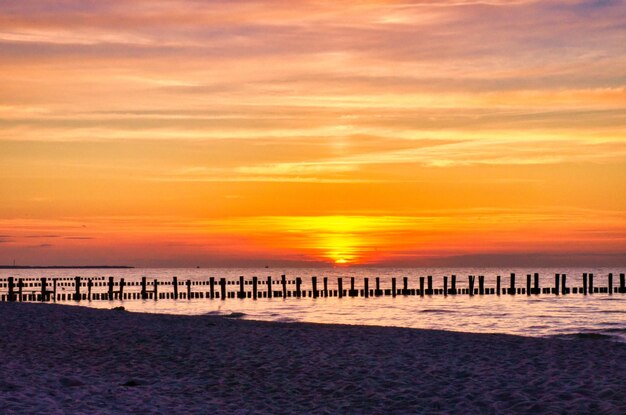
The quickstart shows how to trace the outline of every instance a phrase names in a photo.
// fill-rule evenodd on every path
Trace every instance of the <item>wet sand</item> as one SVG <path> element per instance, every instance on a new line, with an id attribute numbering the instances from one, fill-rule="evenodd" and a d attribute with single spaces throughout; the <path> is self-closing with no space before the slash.
<path id="1" fill-rule="evenodd" d="M 255 322 L 212 316 L 172 316 L 43 304 L 0 303 L 0 414 L 48 413 L 279 414 L 321 413 L 326 414 L 435 414 L 439 413 L 478 414 L 615 414 L 626 413 L 626 345 L 599 338 L 534 338 L 380 327 Z"/>

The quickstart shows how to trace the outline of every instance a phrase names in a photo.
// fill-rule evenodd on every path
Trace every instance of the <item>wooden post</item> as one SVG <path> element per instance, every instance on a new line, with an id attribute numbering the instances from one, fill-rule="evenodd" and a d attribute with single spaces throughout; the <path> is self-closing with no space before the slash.
<path id="1" fill-rule="evenodd" d="M 91 301 L 92 291 L 93 282 L 91 278 L 89 278 L 87 284 L 88 289 L 88 293 L 87 297 L 88 301 Z M 111 297 L 112 299 L 112 296 Z"/>
<path id="2" fill-rule="evenodd" d="M 143 300 L 147 299 L 147 285 L 146 278 L 144 275 L 141 280 L 141 299 Z"/>
<path id="3" fill-rule="evenodd" d="M 257 286 L 258 280 L 257 276 L 253 276 L 253 281 L 252 279 L 253 285 L 252 289 L 253 293 L 253 299 L 256 300 L 257 298 Z"/>
<path id="4" fill-rule="evenodd" d="M 539 274 L 538 273 L 534 273 L 534 294 L 536 295 L 540 294 L 539 278 Z"/>
<path id="5" fill-rule="evenodd" d="M 563 295 L 564 295 L 568 294 L 568 290 L 566 284 L 566 278 L 567 278 L 566 274 L 562 274 L 561 287 L 561 291 Z"/>
<path id="6" fill-rule="evenodd" d="M 186 281 L 187 291 L 187 299 L 190 300 L 191 298 L 191 282 L 189 279 Z"/>
<path id="7" fill-rule="evenodd" d="M 586 295 L 587 295 L 588 290 L 588 286 L 587 273 L 583 273 L 583 294 Z"/>
<path id="8" fill-rule="evenodd" d="M 173 289 L 173 296 L 174 300 L 177 300 L 178 298 L 178 281 L 177 276 L 174 276 L 172 281 Z"/>
<path id="9" fill-rule="evenodd" d="M 381 278 L 377 277 L 375 279 L 376 288 L 375 289 L 375 296 L 379 296 L 381 295 L 380 284 L 380 279 Z"/>
<path id="10" fill-rule="evenodd" d="M 392 279 L 392 297 L 396 297 L 396 279 L 394 276 Z"/>
<path id="11" fill-rule="evenodd" d="M 402 294 L 404 295 L 408 295 L 408 277 L 403 277 L 403 290 Z"/>
<path id="12" fill-rule="evenodd" d="M 515 273 L 511 273 L 510 276 L 510 282 L 509 295 L 514 295 L 516 294 L 515 287 Z"/>
<path id="13" fill-rule="evenodd" d="M 125 280 L 124 278 L 120 278 L 119 289 L 119 296 L 120 300 L 122 300 L 124 299 L 123 292 L 124 292 Z"/>
<path id="14" fill-rule="evenodd" d="M 366 276 L 364 279 L 364 295 L 367 299 L 369 296 L 369 280 Z"/>
<path id="15" fill-rule="evenodd" d="M 342 278 L 340 277 L 338 277 L 338 292 L 339 298 L 342 298 L 343 296 L 343 287 Z"/>
<path id="16" fill-rule="evenodd" d="M 619 292 L 622 293 L 626 293 L 626 280 L 625 275 L 624 273 L 620 273 L 620 285 Z"/>
<path id="17" fill-rule="evenodd" d="M 469 283 L 469 295 L 472 296 L 474 295 L 474 286 L 475 278 L 473 275 L 469 275 L 468 277 Z"/>
<path id="18" fill-rule="evenodd" d="M 478 277 L 479 281 L 479 295 L 484 295 L 484 277 L 483 275 L 479 275 Z"/>
<path id="19" fill-rule="evenodd" d="M 244 299 L 246 296 L 244 285 L 244 276 L 240 276 L 239 279 L 239 289 L 238 298 L 240 299 Z"/>
<path id="20" fill-rule="evenodd" d="M 559 295 L 559 285 L 560 275 L 561 274 L 557 273 L 555 275 L 555 284 L 554 293 L 555 295 Z"/>
<path id="21" fill-rule="evenodd" d="M 423 297 L 425 293 L 424 290 L 424 277 L 419 277 L 420 295 L 422 297 Z"/>
<path id="22" fill-rule="evenodd" d="M 17 285 L 18 287 L 18 291 L 19 301 L 22 302 L 23 300 L 23 288 L 24 286 L 23 279 L 19 277 Z"/>
<path id="23" fill-rule="evenodd" d="M 108 294 L 109 300 L 113 300 L 114 298 L 113 294 L 114 288 L 114 284 L 113 277 L 109 277 L 108 284 Z M 91 278 L 88 283 L 88 287 L 91 282 Z"/>
<path id="24" fill-rule="evenodd" d="M 267 296 L 268 298 L 272 298 L 272 280 L 271 276 L 268 276 L 267 279 Z"/>
<path id="25" fill-rule="evenodd" d="M 57 278 L 53 278 L 53 301 L 56 302 L 57 298 Z"/>
<path id="26" fill-rule="evenodd" d="M 74 300 L 76 301 L 80 301 L 81 299 L 80 291 L 81 281 L 81 277 L 77 276 L 75 278 L 75 289 Z"/>
<path id="27" fill-rule="evenodd" d="M 156 279 L 154 279 L 153 286 L 154 296 L 154 300 L 157 301 L 158 297 L 158 280 Z"/>
<path id="28" fill-rule="evenodd" d="M 224 278 L 220 278 L 220 283 L 219 281 L 220 287 L 220 299 L 222 300 L 226 300 L 226 279 Z"/>
<path id="29" fill-rule="evenodd" d="M 296 277 L 296 295 L 299 299 L 301 296 L 301 283 L 302 281 L 300 277 Z"/>
<path id="30" fill-rule="evenodd" d="M 589 294 L 593 294 L 594 292 L 594 286 L 593 281 L 594 277 L 593 273 L 589 273 Z"/>
<path id="31" fill-rule="evenodd" d="M 608 291 L 609 295 L 612 295 L 613 293 L 613 275 L 614 274 L 610 273 L 608 275 Z"/>
<path id="32" fill-rule="evenodd" d="M 41 302 L 46 301 L 47 294 L 46 290 L 47 286 L 47 282 L 45 277 L 42 277 L 41 280 Z"/>
<path id="33" fill-rule="evenodd" d="M 349 295 L 350 297 L 354 297 L 356 295 L 355 286 L 355 281 L 354 277 L 351 277 L 350 282 L 350 288 Z"/>
<path id="34" fill-rule="evenodd" d="M 281 275 L 282 290 L 283 294 L 282 294 L 284 299 L 285 298 L 287 297 L 286 280 L 286 275 Z"/>
<path id="35" fill-rule="evenodd" d="M 323 293 L 324 297 L 328 297 L 328 279 L 329 278 L 325 277 L 323 279 Z"/>
<path id="36" fill-rule="evenodd" d="M 448 294 L 448 278 L 449 277 L 445 276 L 443 278 L 443 284 L 444 296 L 447 296 Z"/>
<path id="37" fill-rule="evenodd" d="M 530 296 L 532 292 L 531 285 L 531 274 L 527 274 L 526 295 Z"/>
<path id="38" fill-rule="evenodd" d="M 14 284 L 14 277 L 8 277 L 8 301 L 15 301 Z"/>
<path id="39" fill-rule="evenodd" d="M 456 285 L 456 276 L 457 275 L 453 274 L 451 276 L 451 294 L 455 295 L 457 294 Z"/>
<path id="40" fill-rule="evenodd" d="M 213 277 L 209 277 L 209 285 L 210 293 L 209 295 L 211 300 L 215 298 L 215 278 Z"/>
<path id="41" fill-rule="evenodd" d="M 433 290 L 432 277 L 433 276 L 429 275 L 427 277 L 427 292 L 425 292 L 429 295 L 431 295 L 433 294 Z"/>
<path id="42" fill-rule="evenodd" d="M 497 275 L 496 286 L 496 293 L 499 297 L 501 294 L 501 276 L 499 275 Z"/>
<path id="43" fill-rule="evenodd" d="M 316 276 L 312 276 L 312 282 L 313 298 L 318 298 L 317 283 L 317 278 Z"/>

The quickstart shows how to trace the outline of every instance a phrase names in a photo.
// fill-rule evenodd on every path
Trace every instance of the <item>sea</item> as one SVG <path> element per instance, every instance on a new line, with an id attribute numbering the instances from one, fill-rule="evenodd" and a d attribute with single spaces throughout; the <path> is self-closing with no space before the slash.
<path id="1" fill-rule="evenodd" d="M 66 304 L 99 308 L 110 308 L 123 306 L 127 311 L 185 315 L 219 315 L 235 318 L 280 322 L 303 322 L 360 325 L 394 326 L 411 328 L 483 333 L 500 333 L 536 337 L 589 338 L 626 342 L 626 294 L 595 293 L 588 295 L 575 294 L 563 295 L 546 294 L 534 295 L 458 295 L 354 297 L 247 298 L 173 300 L 169 299 L 62 302 Z M 0 278 L 66 278 L 78 276 L 85 278 L 124 278 L 126 282 L 138 282 L 145 276 L 150 284 L 154 280 L 170 282 L 175 275 L 179 281 L 207 281 L 211 276 L 217 280 L 224 278 L 233 283 L 243 276 L 247 282 L 255 276 L 262 282 L 271 276 L 275 285 L 272 290 L 283 289 L 277 284 L 282 274 L 291 281 L 301 277 L 303 290 L 311 290 L 311 277 L 316 276 L 320 290 L 323 278 L 328 278 L 328 289 L 337 289 L 337 278 L 342 278 L 344 289 L 350 289 L 350 279 L 354 278 L 356 289 L 363 289 L 364 279 L 368 278 L 370 290 L 375 288 L 375 279 L 379 278 L 381 289 L 390 289 L 392 278 L 396 278 L 398 289 L 403 287 L 403 278 L 407 276 L 409 289 L 419 288 L 419 277 L 433 276 L 433 288 L 443 288 L 443 276 L 456 275 L 457 289 L 468 288 L 469 276 L 483 275 L 486 288 L 496 288 L 496 277 L 500 274 L 502 288 L 509 287 L 511 273 L 516 273 L 516 287 L 526 287 L 526 275 L 538 273 L 540 287 L 554 287 L 556 274 L 567 274 L 567 287 L 583 287 L 583 273 L 594 273 L 594 287 L 606 287 L 609 273 L 613 273 L 613 287 L 619 286 L 619 273 L 625 273 L 626 269 L 596 268 L 403 268 L 348 267 L 343 266 L 331 268 L 143 268 L 119 269 L 0 269 Z M 208 291 L 208 286 L 192 286 L 192 290 Z M 171 291 L 172 286 L 159 286 L 159 292 Z M 71 288 L 58 287 L 59 292 L 73 292 Z M 105 292 L 107 287 L 94 287 L 94 292 Z M 125 287 L 127 293 L 140 288 L 136 286 Z M 238 286 L 228 285 L 229 292 L 239 290 Z M 259 291 L 267 290 L 267 285 L 260 285 Z M 295 290 L 295 286 L 290 285 L 288 290 Z M 478 276 L 474 285 L 478 288 Z M 181 293 L 187 289 L 181 286 Z"/>

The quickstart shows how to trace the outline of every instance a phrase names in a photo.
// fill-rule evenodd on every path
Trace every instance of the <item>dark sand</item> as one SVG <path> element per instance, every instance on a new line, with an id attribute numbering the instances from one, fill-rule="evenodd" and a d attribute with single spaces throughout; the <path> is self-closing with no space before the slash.
<path id="1" fill-rule="evenodd" d="M 142 314 L 57 305 L 1 303 L 0 308 L 0 414 L 50 413 L 279 414 L 287 413 L 364 414 L 433 414 L 440 413 L 479 414 L 626 414 L 626 345 L 599 339 L 546 339 L 375 327 L 264 323 L 206 316 L 175 316 Z"/>

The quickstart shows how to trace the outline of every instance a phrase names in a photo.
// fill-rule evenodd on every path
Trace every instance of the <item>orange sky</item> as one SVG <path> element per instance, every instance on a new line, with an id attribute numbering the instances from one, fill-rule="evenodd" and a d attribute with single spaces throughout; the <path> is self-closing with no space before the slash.
<path id="1" fill-rule="evenodd" d="M 362 1 L 97 1 L 3 2 L 0 15 L 0 264 L 56 265 L 69 264 L 126 264 L 140 266 L 203 266 L 353 264 L 406 265 L 626 265 L 626 2 L 605 0 L 545 1 L 522 0 Z"/>

